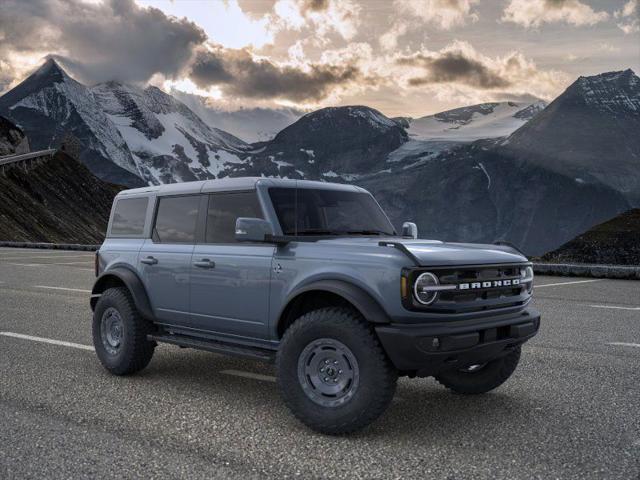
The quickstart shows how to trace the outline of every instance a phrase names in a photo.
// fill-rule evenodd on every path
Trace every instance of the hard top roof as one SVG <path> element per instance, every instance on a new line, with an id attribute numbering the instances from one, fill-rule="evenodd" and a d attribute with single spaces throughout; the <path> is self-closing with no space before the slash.
<path id="1" fill-rule="evenodd" d="M 359 187 L 346 184 L 341 184 L 317 181 L 271 178 L 257 177 L 239 177 L 237 178 L 230 178 L 166 184 L 125 190 L 121 191 L 117 196 L 128 196 L 133 195 L 137 196 L 146 194 L 167 195 L 174 195 L 217 192 L 240 190 L 248 190 L 255 189 L 258 184 L 271 187 L 293 188 L 297 186 L 299 188 L 312 188 L 335 189 L 357 191 L 365 191 Z"/>

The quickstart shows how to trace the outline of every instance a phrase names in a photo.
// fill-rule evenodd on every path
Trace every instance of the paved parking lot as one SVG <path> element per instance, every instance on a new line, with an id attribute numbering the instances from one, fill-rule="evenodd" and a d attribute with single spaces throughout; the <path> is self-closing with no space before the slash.
<path id="1" fill-rule="evenodd" d="M 541 333 L 524 347 L 521 364 L 512 378 L 498 390 L 480 397 L 453 396 L 431 379 L 400 379 L 396 398 L 385 415 L 368 429 L 348 437 L 327 437 L 309 431 L 289 414 L 277 394 L 272 366 L 164 345 L 159 347 L 149 367 L 138 375 L 119 379 L 103 370 L 92 352 L 88 298 L 93 279 L 93 253 L 0 248 L 0 478 L 144 477 L 243 478 L 323 477 L 340 478 L 445 478 L 449 479 L 514 478 L 594 478 L 639 479 L 640 468 L 640 282 L 551 277 L 536 277 L 536 305 L 544 315 Z"/>

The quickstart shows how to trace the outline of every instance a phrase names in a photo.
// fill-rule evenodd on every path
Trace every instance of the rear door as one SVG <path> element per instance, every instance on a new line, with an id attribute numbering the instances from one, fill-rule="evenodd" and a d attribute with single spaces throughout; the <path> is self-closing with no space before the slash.
<path id="1" fill-rule="evenodd" d="M 202 195 L 183 195 L 181 196 L 164 196 L 158 197 L 156 211 L 152 231 L 152 238 L 145 241 L 138 258 L 138 268 L 150 300 L 151 306 L 158 321 L 162 323 L 177 325 L 189 325 L 189 299 L 191 260 L 195 244 L 198 214 Z"/>
<path id="2" fill-rule="evenodd" d="M 272 244 L 235 242 L 235 221 L 239 217 L 264 218 L 255 190 L 246 192 L 229 192 L 208 194 L 208 200 L 204 243 L 196 245 L 192 256 L 191 279 L 191 307 L 192 321 L 197 328 L 225 335 L 258 339 L 267 339 L 268 311 L 272 260 L 275 248 Z"/>

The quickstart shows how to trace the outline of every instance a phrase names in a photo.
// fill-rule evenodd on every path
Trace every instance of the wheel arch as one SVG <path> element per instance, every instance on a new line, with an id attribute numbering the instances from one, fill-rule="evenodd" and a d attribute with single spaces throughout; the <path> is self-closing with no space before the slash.
<path id="1" fill-rule="evenodd" d="M 128 289 L 140 314 L 146 319 L 153 320 L 154 317 L 146 290 L 142 282 L 136 273 L 125 267 L 115 267 L 103 273 L 96 281 L 92 289 L 90 302 L 91 308 L 93 311 L 101 294 L 109 288 L 120 287 L 124 287 Z"/>
<path id="2" fill-rule="evenodd" d="M 320 280 L 304 286 L 291 293 L 285 302 L 285 306 L 278 315 L 276 330 L 278 338 L 282 337 L 287 328 L 300 316 L 310 311 L 327 306 L 343 305 L 354 309 L 360 313 L 367 322 L 380 324 L 389 323 L 390 319 L 383 307 L 368 293 L 360 287 L 343 280 Z"/>

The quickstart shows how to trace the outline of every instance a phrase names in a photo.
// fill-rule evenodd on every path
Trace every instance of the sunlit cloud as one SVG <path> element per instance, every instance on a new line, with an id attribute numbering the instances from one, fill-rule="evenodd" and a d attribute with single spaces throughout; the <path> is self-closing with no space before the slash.
<path id="1" fill-rule="evenodd" d="M 596 11 L 590 6 L 579 0 L 511 0 L 503 12 L 502 21 L 515 23 L 523 26 L 527 28 L 535 27 L 539 27 L 544 23 L 557 23 L 562 22 L 576 26 L 592 25 L 606 20 L 610 17 L 606 11 Z"/>
<path id="2" fill-rule="evenodd" d="M 629 0 L 623 7 L 622 9 L 614 12 L 614 17 L 620 21 L 616 25 L 627 35 L 640 32 L 640 9 L 638 0 Z"/>

